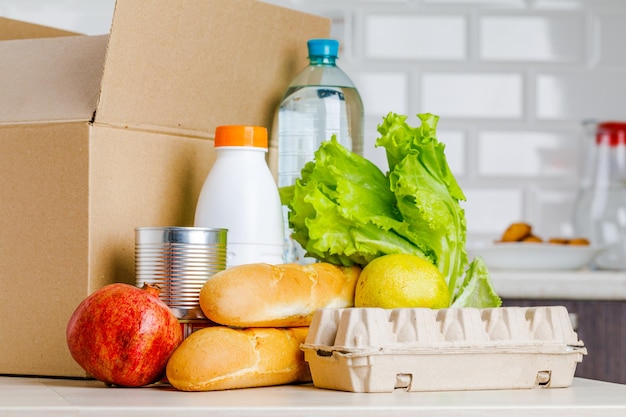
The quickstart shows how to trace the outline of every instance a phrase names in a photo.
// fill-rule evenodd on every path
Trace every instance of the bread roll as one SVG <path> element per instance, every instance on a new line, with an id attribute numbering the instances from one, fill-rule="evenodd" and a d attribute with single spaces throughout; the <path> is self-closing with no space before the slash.
<path id="1" fill-rule="evenodd" d="M 308 366 L 299 347 L 305 340 L 309 328 L 262 328 L 234 329 L 223 326 L 215 326 L 198 330 L 185 339 L 169 359 L 166 370 L 167 378 L 170 384 L 176 388 L 185 391 L 204 391 L 277 385 L 300 382 L 310 382 L 311 378 Z"/>
<path id="2" fill-rule="evenodd" d="M 199 302 L 202 310 L 208 319 L 220 324 L 235 327 L 289 327 L 310 326 L 313 312 L 320 308 L 341 308 L 353 306 L 356 282 L 360 273 L 360 267 L 341 267 L 326 263 L 317 263 L 309 265 L 288 264 L 272 265 L 261 263 L 236 266 L 219 272 L 209 278 L 200 291 Z"/>
<path id="3" fill-rule="evenodd" d="M 517 223 L 513 223 L 506 229 L 501 238 L 501 242 L 516 242 L 521 241 L 532 234 L 532 228 L 530 224 L 521 222 Z"/>

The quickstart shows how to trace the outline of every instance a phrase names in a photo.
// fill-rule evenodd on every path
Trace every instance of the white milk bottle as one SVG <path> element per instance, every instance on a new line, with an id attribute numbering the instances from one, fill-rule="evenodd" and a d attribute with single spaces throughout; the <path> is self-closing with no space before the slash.
<path id="1" fill-rule="evenodd" d="M 198 201 L 195 214 L 195 227 L 228 228 L 227 249 L 227 268 L 243 264 L 263 262 L 273 264 L 283 263 L 284 238 L 282 210 L 277 187 L 266 161 L 265 156 L 268 151 L 267 129 L 263 127 L 235 125 L 231 126 L 217 126 L 215 134 L 215 146 L 217 157 L 204 183 Z"/>

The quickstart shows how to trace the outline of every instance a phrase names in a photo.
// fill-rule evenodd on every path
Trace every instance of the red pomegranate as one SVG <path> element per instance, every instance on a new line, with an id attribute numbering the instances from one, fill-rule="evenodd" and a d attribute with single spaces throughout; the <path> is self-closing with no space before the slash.
<path id="1" fill-rule="evenodd" d="M 127 284 L 117 283 L 108 285 L 96 291 L 81 302 L 70 318 L 66 331 L 67 342 L 71 355 L 79 365 L 95 378 L 107 384 L 128 387 L 138 387 L 156 382 L 164 376 L 167 362 L 173 352 L 183 340 L 182 329 L 177 319 L 167 305 L 158 298 L 160 287 L 145 284 L 142 289 Z"/>

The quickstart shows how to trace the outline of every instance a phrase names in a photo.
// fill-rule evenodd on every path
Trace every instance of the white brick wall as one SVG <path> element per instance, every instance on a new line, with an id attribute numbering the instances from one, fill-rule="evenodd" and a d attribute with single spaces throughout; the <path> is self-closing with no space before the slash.
<path id="1" fill-rule="evenodd" d="M 531 222 L 539 234 L 545 237 L 571 233 L 570 216 L 580 175 L 579 161 L 584 153 L 584 138 L 581 122 L 585 119 L 626 119 L 626 0 L 264 0 L 273 3 L 333 18 L 333 36 L 341 42 L 339 65 L 353 78 L 361 93 L 366 111 L 366 156 L 385 168 L 385 159 L 381 149 L 375 149 L 376 126 L 388 111 L 409 115 L 410 123 L 417 123 L 415 113 L 430 112 L 441 115 L 439 137 L 445 144 L 448 160 L 468 198 L 465 204 L 470 240 L 494 239 L 512 222 L 522 220 Z M 86 33 L 101 33 L 107 30 L 114 0 L 1 0 L 0 15 L 51 24 Z"/>
<path id="2" fill-rule="evenodd" d="M 448 160 L 467 196 L 467 223 L 471 241 L 495 239 L 511 221 L 530 221 L 539 235 L 547 237 L 572 233 L 571 215 L 580 175 L 580 163 L 585 147 L 582 121 L 588 119 L 626 119 L 626 0 L 417 0 L 398 1 L 299 0 L 270 0 L 269 2 L 333 17 L 333 35 L 343 43 L 339 64 L 353 78 L 362 95 L 366 112 L 366 156 L 384 167 L 384 155 L 373 150 L 377 124 L 388 111 L 411 115 L 426 111 L 440 115 L 439 139 L 445 143 Z"/>

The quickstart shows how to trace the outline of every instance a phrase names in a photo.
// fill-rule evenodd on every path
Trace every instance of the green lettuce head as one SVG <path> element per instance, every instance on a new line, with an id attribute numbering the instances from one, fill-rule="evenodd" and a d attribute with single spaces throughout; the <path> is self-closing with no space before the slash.
<path id="1" fill-rule="evenodd" d="M 444 152 L 445 146 L 436 139 L 437 116 L 430 114 L 418 114 L 422 126 L 414 128 L 406 124 L 406 117 L 390 113 L 377 128 L 380 135 L 375 145 L 385 147 L 389 170 L 386 175 L 373 163 L 341 146 L 334 137 L 324 142 L 316 152 L 314 160 L 306 164 L 294 186 L 280 188 L 281 200 L 289 209 L 289 222 L 295 240 L 300 243 L 310 257 L 340 265 L 365 265 L 377 257 L 393 253 L 405 253 L 417 255 L 436 265 L 446 278 L 454 306 L 494 307 L 502 303 L 491 286 L 488 272 L 480 260 L 475 260 L 469 268 L 466 250 L 466 227 L 465 214 L 459 202 L 466 199 L 449 168 Z M 483 297 L 459 296 L 466 290 L 488 295 Z"/>

